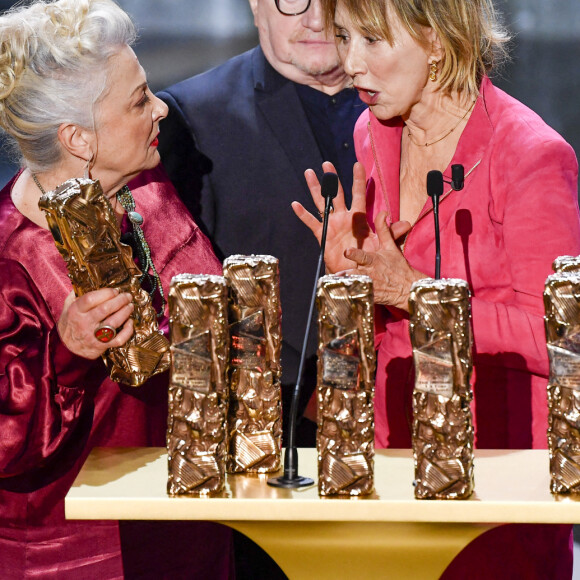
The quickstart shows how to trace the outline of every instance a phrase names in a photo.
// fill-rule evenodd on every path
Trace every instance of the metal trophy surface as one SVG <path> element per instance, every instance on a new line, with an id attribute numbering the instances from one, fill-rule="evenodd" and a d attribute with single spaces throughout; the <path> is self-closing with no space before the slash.
<path id="1" fill-rule="evenodd" d="M 317 396 L 318 431 L 317 435 L 319 490 L 320 495 L 356 496 L 370 494 L 374 488 L 374 377 L 376 362 L 374 342 L 374 314 L 372 280 L 365 276 L 322 276 L 318 282 L 317 301 L 319 330 Z"/>
<path id="2" fill-rule="evenodd" d="M 124 346 L 110 349 L 103 355 L 103 359 L 110 372 L 110 379 L 133 386 L 141 386 L 150 376 L 168 370 L 170 362 L 169 342 L 158 328 L 157 316 L 148 293 L 141 288 L 139 280 L 141 273 L 134 262 L 131 248 L 120 242 L 121 233 L 111 205 L 104 195 L 98 180 L 84 179 L 72 179 L 63 183 L 53 191 L 45 193 L 39 200 L 39 208 L 44 211 L 58 251 L 65 260 L 74 291 L 79 296 L 96 289 L 107 287 L 113 287 L 133 295 L 134 310 L 131 316 L 134 323 L 134 335 Z"/>
<path id="3" fill-rule="evenodd" d="M 247 472 L 270 473 L 279 470 L 281 462 L 282 417 L 281 406 L 281 310 L 279 292 L 279 270 L 277 258 L 265 255 L 233 255 L 224 260 L 224 276 L 227 280 L 229 295 L 230 353 L 230 367 L 229 371 L 230 397 L 228 419 L 228 435 L 229 441 L 228 472 L 235 473 Z"/>
<path id="4" fill-rule="evenodd" d="M 473 467 L 473 428 L 470 404 L 472 397 L 470 378 L 472 370 L 470 315 L 470 292 L 466 282 L 458 279 L 424 279 L 413 284 L 410 295 L 410 333 L 415 369 L 415 385 L 413 395 L 413 422 L 412 435 L 415 466 L 415 497 L 419 499 L 463 499 L 469 497 L 474 490 Z"/>
<path id="5" fill-rule="evenodd" d="M 550 365 L 549 383 L 547 388 L 548 402 L 548 443 L 551 475 L 550 488 L 552 493 L 580 494 L 580 304 L 580 272 L 575 268 L 563 269 L 548 277 L 545 284 L 544 297 L 546 339 Z M 570 267 L 570 260 L 560 260 L 559 265 L 565 263 Z"/>
<path id="6" fill-rule="evenodd" d="M 580 256 L 571 256 L 567 255 L 565 256 L 561 256 L 555 259 L 552 265 L 553 270 L 555 273 L 562 272 L 580 272 Z"/>
<path id="7" fill-rule="evenodd" d="M 169 409 L 167 439 L 169 476 L 167 489 L 170 495 L 192 495 L 219 493 L 224 488 L 227 451 L 227 433 L 226 426 L 228 399 L 227 374 L 228 350 L 227 303 L 227 286 L 224 278 L 218 276 L 181 274 L 172 279 L 169 297 L 172 360 L 169 393 Z"/>

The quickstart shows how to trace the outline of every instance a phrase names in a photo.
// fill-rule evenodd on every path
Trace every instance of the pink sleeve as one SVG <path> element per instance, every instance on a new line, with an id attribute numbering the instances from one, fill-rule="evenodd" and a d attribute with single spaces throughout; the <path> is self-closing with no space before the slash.
<path id="1" fill-rule="evenodd" d="M 370 121 L 369 118 L 369 112 L 367 108 L 360 116 L 356 122 L 353 137 L 357 161 L 361 162 L 365 168 L 368 178 L 373 163 L 372 152 L 369 140 L 369 134 L 368 125 Z"/>
<path id="2" fill-rule="evenodd" d="M 61 341 L 45 302 L 27 273 L 18 262 L 0 259 L 0 269 L 2 280 L 0 287 L 0 431 L 2 435 L 0 442 L 0 478 L 19 475 L 39 467 L 52 459 L 67 441 L 79 435 L 77 431 L 81 415 L 90 400 L 81 384 L 88 371 L 98 365 L 102 366 L 101 361 L 87 360 L 72 354 Z"/>
<path id="3" fill-rule="evenodd" d="M 369 141 L 369 133 L 368 129 L 369 117 L 369 113 L 367 108 L 360 116 L 356 123 L 353 136 L 354 138 L 355 150 L 357 161 L 363 164 L 367 173 L 367 180 L 370 173 L 373 161 L 372 156 L 372 152 Z M 374 312 L 375 344 L 375 348 L 378 348 L 385 334 L 387 321 L 390 316 L 388 309 L 381 305 L 375 305 Z"/>
<path id="4" fill-rule="evenodd" d="M 503 238 L 509 261 L 515 298 L 511 302 L 487 301 L 476 297 L 472 298 L 472 316 L 476 354 L 499 355 L 508 352 L 522 355 L 512 360 L 521 360 L 522 370 L 548 376 L 548 363 L 543 316 L 544 312 L 542 295 L 546 278 L 552 272 L 551 265 L 555 258 L 562 255 L 580 255 L 580 223 L 577 193 L 578 168 L 575 155 L 571 147 L 560 139 L 541 143 L 532 149 L 526 148 L 525 143 L 519 143 L 517 158 L 511 163 L 507 155 L 498 160 L 492 180 L 492 195 L 497 201 L 496 214 L 490 217 L 502 221 Z M 506 366 L 517 367 L 521 364 L 506 361 Z M 496 197 L 495 189 L 500 192 Z"/>

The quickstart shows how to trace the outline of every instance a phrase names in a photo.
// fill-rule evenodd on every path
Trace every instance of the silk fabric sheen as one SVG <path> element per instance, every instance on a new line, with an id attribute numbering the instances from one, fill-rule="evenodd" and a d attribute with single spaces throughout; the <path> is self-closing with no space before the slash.
<path id="1" fill-rule="evenodd" d="M 151 578 L 160 577 L 181 559 L 172 553 L 173 538 L 166 527 L 162 534 L 149 533 L 149 543 L 144 541 L 137 524 L 124 525 L 121 537 L 118 522 L 67 522 L 64 517 L 64 497 L 93 446 L 165 446 L 168 374 L 157 375 L 140 388 L 125 387 L 109 380 L 102 360 L 90 361 L 73 355 L 61 342 L 55 326 L 71 288 L 64 261 L 56 249 L 50 232 L 35 225 L 15 208 L 9 195 L 16 176 L 0 193 L 0 429 L 0 577 L 114 578 L 132 574 L 123 568 L 122 546 L 139 542 L 140 554 L 131 551 L 131 562 L 140 561 Z M 180 272 L 221 274 L 221 267 L 205 238 L 179 200 L 161 167 L 143 174 L 130 184 L 138 210 L 144 217 L 143 229 L 153 257 L 167 295 L 171 277 Z M 190 537 L 188 571 L 194 577 L 227 578 L 230 570 L 231 531 L 217 524 L 180 523 L 179 533 Z M 166 558 L 148 558 L 152 546 L 166 554 Z M 167 329 L 166 317 L 159 326 Z"/>

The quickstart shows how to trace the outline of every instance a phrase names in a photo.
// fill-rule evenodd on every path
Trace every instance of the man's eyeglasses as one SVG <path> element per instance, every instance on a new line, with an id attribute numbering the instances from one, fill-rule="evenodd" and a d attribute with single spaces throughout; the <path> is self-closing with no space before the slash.
<path id="1" fill-rule="evenodd" d="M 309 9 L 312 0 L 275 0 L 276 7 L 281 14 L 286 15 L 292 16 L 296 15 L 300 15 L 304 13 Z"/>

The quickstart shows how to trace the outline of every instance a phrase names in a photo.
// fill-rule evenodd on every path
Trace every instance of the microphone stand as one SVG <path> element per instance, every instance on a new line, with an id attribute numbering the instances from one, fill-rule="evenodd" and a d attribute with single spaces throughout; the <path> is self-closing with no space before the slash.
<path id="1" fill-rule="evenodd" d="M 440 271 L 441 269 L 441 262 L 440 239 L 439 216 L 438 208 L 439 202 L 439 196 L 435 195 L 433 198 L 433 212 L 434 218 L 435 240 L 435 279 L 439 280 L 441 277 Z"/>
<path id="2" fill-rule="evenodd" d="M 267 484 L 274 487 L 287 488 L 297 488 L 309 486 L 314 484 L 314 479 L 298 475 L 298 452 L 295 440 L 296 433 L 299 398 L 303 375 L 307 347 L 316 298 L 318 280 L 324 267 L 324 256 L 329 216 L 332 205 L 332 199 L 337 195 L 338 179 L 335 173 L 325 173 L 322 178 L 321 193 L 325 198 L 325 207 L 323 217 L 323 227 L 321 239 L 319 259 L 316 271 L 315 281 L 310 303 L 308 316 L 301 354 L 297 378 L 291 403 L 288 433 L 288 440 L 284 455 L 284 472 L 282 476 L 268 479 Z"/>
<path id="3" fill-rule="evenodd" d="M 427 193 L 432 199 L 434 220 L 435 238 L 435 279 L 440 279 L 441 277 L 440 273 L 441 263 L 440 240 L 439 217 L 439 198 L 443 192 L 443 185 L 444 181 L 442 173 L 437 170 L 428 171 L 427 178 Z"/>

